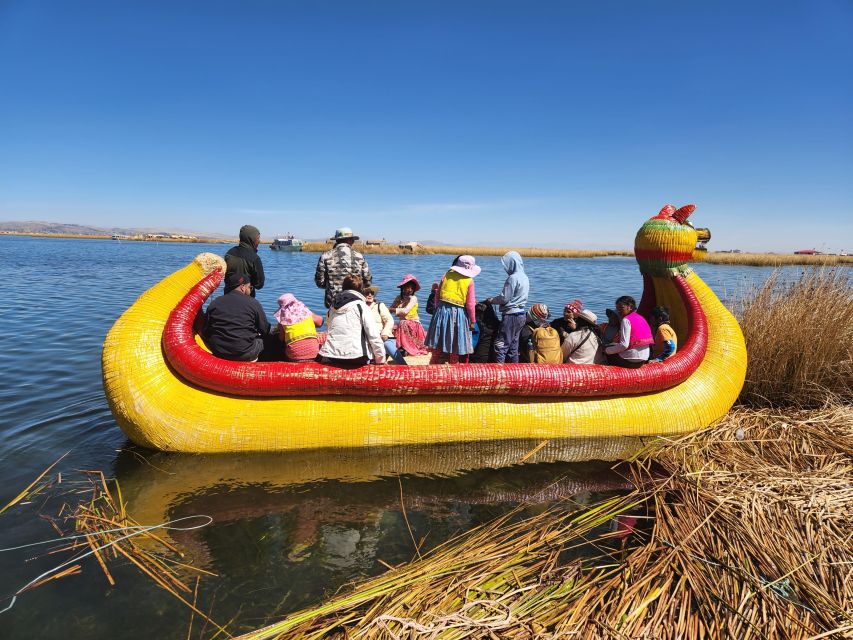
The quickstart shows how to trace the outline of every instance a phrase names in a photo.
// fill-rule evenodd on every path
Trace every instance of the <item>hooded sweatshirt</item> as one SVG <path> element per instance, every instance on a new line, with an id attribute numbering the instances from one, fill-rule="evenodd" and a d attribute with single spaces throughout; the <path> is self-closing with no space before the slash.
<path id="1" fill-rule="evenodd" d="M 502 258 L 501 262 L 508 275 L 501 294 L 492 298 L 492 303 L 500 305 L 501 314 L 514 314 L 524 312 L 527 303 L 529 292 L 529 281 L 524 271 L 523 260 L 519 253 L 515 251 L 509 251 Z"/>
<path id="2" fill-rule="evenodd" d="M 263 288 L 265 280 L 263 266 L 255 245 L 255 240 L 260 234 L 259 230 L 251 225 L 244 225 L 240 230 L 239 238 L 240 242 L 237 246 L 233 247 L 225 254 L 226 270 L 226 277 L 233 272 L 249 276 L 252 286 L 251 296 L 255 297 L 255 290 Z M 229 293 L 233 288 L 225 288 L 225 294 Z"/>
<path id="3" fill-rule="evenodd" d="M 384 362 L 385 350 L 373 313 L 366 303 L 364 296 L 354 291 L 346 290 L 337 294 L 333 299 L 328 314 L 328 332 L 326 341 L 319 351 L 321 357 L 350 360 L 366 356 L 378 363 Z"/>

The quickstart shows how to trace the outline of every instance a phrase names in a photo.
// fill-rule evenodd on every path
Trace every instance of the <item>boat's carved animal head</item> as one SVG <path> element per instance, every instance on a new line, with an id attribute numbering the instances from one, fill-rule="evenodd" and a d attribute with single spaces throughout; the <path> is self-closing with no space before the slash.
<path id="1" fill-rule="evenodd" d="M 687 220 L 697 207 L 691 203 L 678 208 L 671 204 L 666 204 L 658 214 L 645 222 L 638 232 L 635 239 L 635 255 L 643 274 L 662 277 L 689 273 L 690 269 L 688 265 L 692 258 L 697 242 L 697 231 Z"/>

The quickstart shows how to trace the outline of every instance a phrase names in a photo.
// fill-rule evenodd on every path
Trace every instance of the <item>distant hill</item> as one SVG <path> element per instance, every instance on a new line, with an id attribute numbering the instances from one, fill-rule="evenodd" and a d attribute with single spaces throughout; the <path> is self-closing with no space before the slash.
<path id="1" fill-rule="evenodd" d="M 135 228 L 113 227 L 104 228 L 75 224 L 58 223 L 38 221 L 9 221 L 0 223 L 0 232 L 15 233 L 31 233 L 88 236 L 106 236 L 119 235 L 132 236 L 150 234 L 175 235 L 194 236 L 198 238 L 213 239 L 232 239 L 231 237 L 220 234 L 205 232 L 198 232 L 184 229 L 166 228 Z"/>

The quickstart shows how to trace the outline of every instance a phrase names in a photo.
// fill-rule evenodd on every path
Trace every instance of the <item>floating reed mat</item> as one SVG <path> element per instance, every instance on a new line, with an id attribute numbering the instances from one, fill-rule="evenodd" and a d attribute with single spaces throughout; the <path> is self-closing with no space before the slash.
<path id="1" fill-rule="evenodd" d="M 644 451 L 628 469 L 638 490 L 578 513 L 556 508 L 523 520 L 506 516 L 449 542 L 412 563 L 351 588 L 323 604 L 246 635 L 243 639 L 294 638 L 774 638 L 853 638 L 853 409 L 840 403 L 815 410 L 785 414 L 736 407 L 718 426 Z M 597 553 L 572 553 L 581 544 Z M 654 516 L 650 524 L 642 526 L 644 515 Z"/>
<path id="2" fill-rule="evenodd" d="M 118 583 L 110 567 L 115 563 L 128 563 L 190 609 L 191 619 L 190 628 L 195 617 L 199 618 L 204 626 L 212 626 L 211 637 L 223 634 L 230 636 L 223 627 L 215 623 L 198 605 L 198 591 L 200 578 L 214 574 L 184 562 L 181 551 L 163 535 L 157 535 L 167 530 L 178 531 L 196 529 L 211 522 L 208 516 L 188 516 L 165 523 L 142 525 L 128 516 L 118 482 L 108 483 L 101 471 L 81 471 L 81 479 L 66 479 L 66 486 L 71 485 L 70 495 L 86 495 L 74 507 L 64 502 L 55 516 L 42 513 L 40 517 L 48 521 L 60 537 L 51 540 L 21 546 L 20 549 L 48 544 L 55 544 L 46 554 L 71 557 L 36 577 L 16 591 L 4 611 L 13 607 L 19 595 L 55 580 L 79 574 L 85 563 L 94 561 L 111 587 Z M 40 475 L 21 495 L 26 495 L 60 460 Z M 66 523 L 72 523 L 73 531 L 66 532 Z M 195 578 L 194 589 L 190 586 Z M 60 477 L 55 486 L 62 482 Z"/>

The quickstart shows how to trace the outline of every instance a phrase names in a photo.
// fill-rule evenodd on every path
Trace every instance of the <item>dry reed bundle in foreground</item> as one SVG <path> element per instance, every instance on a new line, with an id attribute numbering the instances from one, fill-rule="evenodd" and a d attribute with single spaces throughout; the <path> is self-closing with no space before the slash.
<path id="1" fill-rule="evenodd" d="M 99 471 L 83 471 L 83 489 L 74 492 L 88 494 L 88 499 L 81 500 L 73 508 L 64 502 L 57 516 L 42 515 L 61 537 L 24 546 L 34 546 L 47 543 L 67 544 L 50 550 L 47 554 L 68 553 L 71 557 L 41 575 L 12 594 L 10 603 L 6 610 L 12 607 L 19 595 L 55 580 L 77 575 L 83 570 L 83 560 L 93 556 L 109 584 L 114 587 L 117 582 L 109 566 L 115 562 L 127 562 L 190 609 L 192 614 L 190 628 L 196 616 L 202 621 L 203 629 L 211 625 L 213 637 L 223 634 L 228 635 L 227 631 L 197 607 L 199 577 L 216 575 L 205 570 L 182 562 L 183 554 L 164 536 L 158 534 L 162 530 L 189 530 L 205 526 L 209 520 L 206 516 L 190 516 L 157 525 L 141 525 L 128 516 L 118 483 L 114 482 L 111 489 L 103 473 Z M 65 455 L 41 473 L 5 510 L 25 496 L 32 495 L 34 487 Z M 74 526 L 73 533 L 67 533 L 56 523 L 70 520 Z M 196 577 L 195 590 L 186 583 L 186 577 Z M 82 482 L 73 480 L 67 484 L 78 485 Z"/>
<path id="2" fill-rule="evenodd" d="M 632 467 L 638 492 L 606 502 L 578 516 L 555 510 L 515 524 L 506 517 L 447 544 L 420 560 L 360 585 L 313 610 L 297 613 L 281 622 L 242 637 L 248 639 L 345 637 L 354 638 L 725 638 L 839 638 L 853 634 L 853 408 L 838 403 L 821 409 L 784 416 L 768 410 L 736 409 L 719 425 L 645 453 Z M 627 511 L 640 501 L 656 516 L 649 537 L 635 536 L 623 552 L 606 534 L 597 536 L 602 556 L 566 562 L 565 552 L 589 537 L 597 526 Z"/>
<path id="3" fill-rule="evenodd" d="M 802 406 L 814 406 L 820 403 L 825 389 L 848 401 L 853 399 L 853 291 L 849 269 L 837 269 L 808 269 L 793 283 L 782 283 L 780 273 L 774 273 L 763 286 L 749 293 L 736 304 L 735 313 L 739 318 L 746 342 L 749 359 L 745 386 L 739 400 L 753 406 L 791 404 Z"/>

